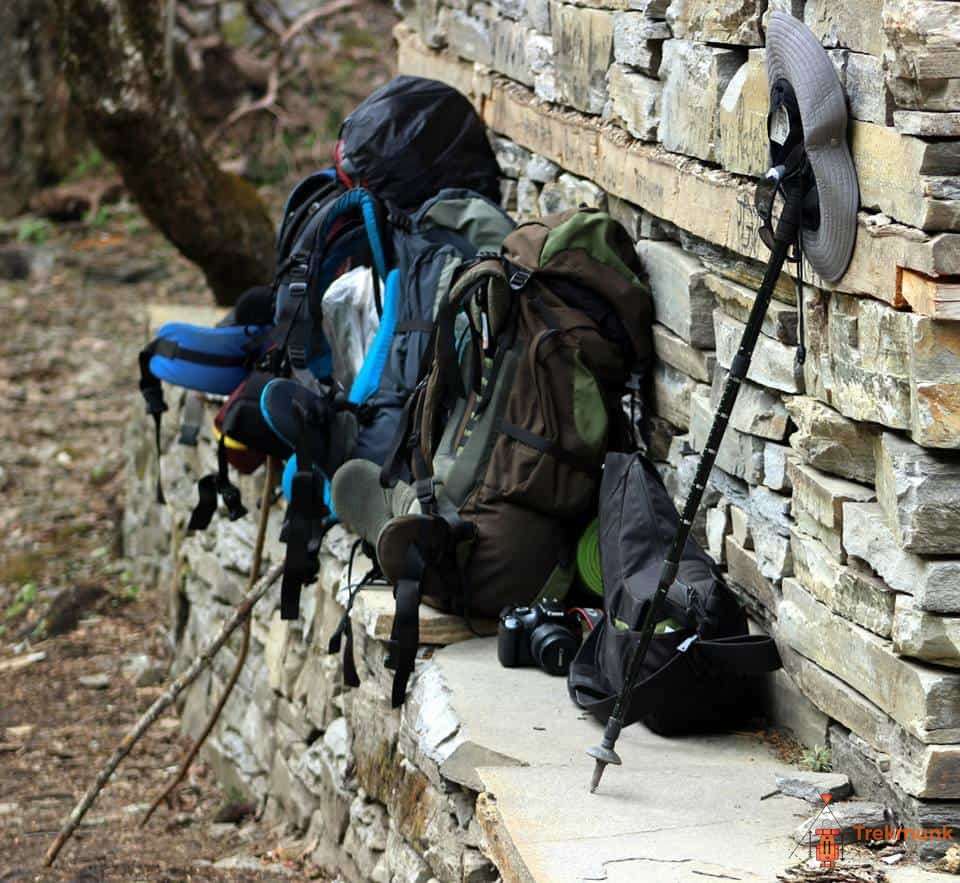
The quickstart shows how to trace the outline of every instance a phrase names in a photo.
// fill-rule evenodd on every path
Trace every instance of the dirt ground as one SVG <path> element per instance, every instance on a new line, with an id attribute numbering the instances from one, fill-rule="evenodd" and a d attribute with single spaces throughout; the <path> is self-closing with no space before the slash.
<path id="1" fill-rule="evenodd" d="M 131 406 L 139 408 L 137 354 L 143 342 L 147 302 L 212 303 L 201 273 L 165 241 L 127 201 L 91 212 L 84 221 L 61 225 L 29 216 L 0 223 L 0 602 L 0 883 L 31 880 L 136 881 L 335 879 L 335 869 L 321 869 L 300 858 L 306 847 L 256 819 L 256 810 L 221 789 L 203 763 L 195 763 L 171 805 L 160 807 L 146 829 L 138 824 L 144 809 L 169 779 L 187 745 L 173 711 L 158 721 L 115 773 L 50 871 L 42 867 L 42 857 L 68 814 L 125 733 L 162 690 L 171 657 L 162 590 L 138 584 L 122 547 L 120 524 L 124 503 L 123 437 Z M 391 74 L 393 13 L 378 0 L 368 0 L 344 17 L 307 58 L 307 82 L 324 86 L 312 95 L 293 96 L 303 119 L 321 121 L 299 141 L 267 117 L 250 130 L 269 135 L 253 149 L 221 146 L 231 166 L 272 175 L 266 197 L 275 218 L 290 183 L 328 160 L 341 116 Z M 101 166 L 88 173 L 103 179 L 111 170 Z"/>
<path id="2" fill-rule="evenodd" d="M 265 830 L 216 785 L 202 763 L 195 766 L 171 808 L 162 807 L 145 830 L 137 826 L 144 805 L 167 780 L 185 746 L 172 713 L 161 719 L 120 767 L 51 872 L 40 872 L 40 861 L 64 818 L 125 732 L 160 692 L 169 658 L 162 592 L 135 584 L 122 551 L 119 524 L 123 503 L 123 433 L 130 407 L 136 406 L 136 355 L 143 337 L 144 306 L 148 301 L 209 302 L 201 276 L 132 211 L 119 208 L 108 224 L 49 228 L 44 242 L 6 248 L 31 263 L 30 280 L 0 281 L 0 312 L 5 330 L 0 373 L 4 417 L 0 423 L 0 692 L 0 880 L 255 880 L 322 875 L 291 860 L 297 851 L 282 843 L 282 832 Z M 233 856 L 256 870 L 212 868 L 211 863 Z M 217 822 L 218 816 L 248 815 L 240 824 Z"/>

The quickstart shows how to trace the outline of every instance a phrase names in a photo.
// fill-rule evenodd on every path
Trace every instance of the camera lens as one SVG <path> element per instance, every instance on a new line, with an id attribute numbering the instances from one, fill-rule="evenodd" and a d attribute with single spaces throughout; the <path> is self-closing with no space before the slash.
<path id="1" fill-rule="evenodd" d="M 535 629 L 531 637 L 531 653 L 535 661 L 543 670 L 552 675 L 566 675 L 579 646 L 579 640 L 568 627 L 556 624 L 543 624 Z"/>

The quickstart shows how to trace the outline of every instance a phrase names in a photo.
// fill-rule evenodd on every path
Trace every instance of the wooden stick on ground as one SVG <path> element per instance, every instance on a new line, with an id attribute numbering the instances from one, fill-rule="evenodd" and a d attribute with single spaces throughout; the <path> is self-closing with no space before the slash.
<path id="1" fill-rule="evenodd" d="M 263 577 L 236 608 L 217 634 L 204 648 L 190 666 L 175 679 L 161 696 L 155 701 L 123 739 L 97 776 L 94 782 L 73 810 L 45 855 L 44 865 L 48 867 L 53 864 L 62 848 L 79 824 L 108 780 L 121 762 L 129 753 L 146 731 L 175 700 L 182 691 L 192 684 L 226 642 L 235 629 L 248 618 L 254 606 L 279 579 L 283 569 L 282 564 L 277 564 Z"/>
<path id="2" fill-rule="evenodd" d="M 151 804 L 140 821 L 141 828 L 146 825 L 159 805 L 170 797 L 182 781 L 206 740 L 215 726 L 239 678 L 248 655 L 251 633 L 251 617 L 247 617 L 244 623 L 241 648 L 233 670 L 225 687 L 203 730 L 181 762 L 175 776 Z M 257 533 L 249 578 L 246 590 L 247 594 L 251 591 L 259 578 L 276 474 L 276 464 L 273 457 L 268 457 L 266 475 L 261 499 Z"/>

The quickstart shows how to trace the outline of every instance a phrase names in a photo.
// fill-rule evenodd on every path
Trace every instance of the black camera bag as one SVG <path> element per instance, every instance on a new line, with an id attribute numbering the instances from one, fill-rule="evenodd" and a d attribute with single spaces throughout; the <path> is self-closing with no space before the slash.
<path id="1" fill-rule="evenodd" d="M 641 721 L 656 733 L 670 735 L 727 728 L 757 712 L 762 699 L 763 675 L 782 665 L 774 641 L 766 636 L 748 634 L 745 612 L 718 572 L 712 559 L 691 538 L 686 545 L 676 581 L 667 595 L 662 621 L 674 630 L 660 629 L 654 636 L 638 683 L 630 698 L 624 724 Z M 624 683 L 631 648 L 638 642 L 646 607 L 656 590 L 661 566 L 680 519 L 655 466 L 641 454 L 610 453 L 606 458 L 600 494 L 600 550 L 604 589 L 604 619 L 586 639 L 570 668 L 567 685 L 574 702 L 605 722 Z"/>

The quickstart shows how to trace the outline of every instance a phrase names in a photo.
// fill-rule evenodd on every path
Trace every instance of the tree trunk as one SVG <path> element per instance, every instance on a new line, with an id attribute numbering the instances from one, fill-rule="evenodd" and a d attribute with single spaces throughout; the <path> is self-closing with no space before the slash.
<path id="1" fill-rule="evenodd" d="M 246 287 L 269 282 L 273 273 L 274 232 L 268 214 L 254 187 L 242 178 L 222 171 L 207 151 L 177 92 L 175 78 L 167 67 L 164 50 L 165 0 L 57 0 L 60 12 L 67 76 L 74 100 L 83 112 L 90 135 L 105 155 L 117 165 L 126 185 L 148 218 L 188 257 L 202 268 L 218 302 L 231 304 Z"/>
<path id="2" fill-rule="evenodd" d="M 52 0 L 1 0 L 0 5 L 0 33 L 4 42 L 0 56 L 0 141 L 0 217 L 14 216 L 26 208 L 32 193 L 40 187 L 54 183 L 68 172 L 84 141 L 76 136 L 75 121 L 69 111 L 69 96 L 60 61 L 60 48 Z"/>

